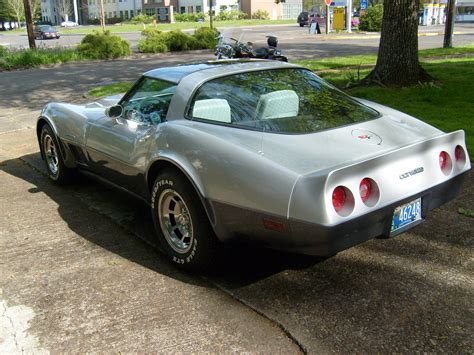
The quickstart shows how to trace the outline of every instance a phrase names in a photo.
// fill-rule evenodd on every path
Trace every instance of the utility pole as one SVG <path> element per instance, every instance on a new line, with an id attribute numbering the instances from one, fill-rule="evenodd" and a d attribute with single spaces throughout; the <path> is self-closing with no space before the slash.
<path id="1" fill-rule="evenodd" d="M 25 16 L 29 45 L 30 49 L 36 49 L 35 39 L 34 36 L 33 25 L 32 12 L 30 0 L 23 0 L 24 4 Z"/>
<path id="2" fill-rule="evenodd" d="M 330 20 L 330 6 L 328 5 L 326 5 L 326 24 L 325 33 L 328 34 L 329 34 Z"/>
<path id="3" fill-rule="evenodd" d="M 78 25 L 79 24 L 78 13 L 78 11 L 77 0 L 73 0 L 73 6 L 75 21 Z"/>
<path id="4" fill-rule="evenodd" d="M 209 0 L 210 5 L 209 9 L 210 23 L 210 27 L 212 30 L 213 26 L 213 0 Z"/>
<path id="5" fill-rule="evenodd" d="M 100 22 L 104 33 L 106 31 L 105 22 L 104 2 L 104 1 L 105 0 L 100 0 Z"/>
<path id="6" fill-rule="evenodd" d="M 445 30 L 443 47 L 446 48 L 452 47 L 452 37 L 453 33 L 454 21 L 455 6 L 456 0 L 448 0 L 447 19 L 446 18 Z"/>
<path id="7" fill-rule="evenodd" d="M 347 0 L 347 9 L 346 24 L 347 32 L 350 33 L 351 33 L 352 23 L 352 0 Z"/>

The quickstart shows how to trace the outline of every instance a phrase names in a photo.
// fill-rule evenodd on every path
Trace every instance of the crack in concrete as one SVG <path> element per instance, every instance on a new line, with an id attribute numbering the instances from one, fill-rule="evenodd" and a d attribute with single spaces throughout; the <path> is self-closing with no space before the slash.
<path id="1" fill-rule="evenodd" d="M 16 328 L 12 318 L 11 317 L 7 315 L 7 311 L 6 302 L 2 301 L 0 301 L 3 307 L 3 312 L 0 316 L 1 317 L 6 318 L 9 322 L 11 326 L 11 329 L 10 334 L 12 335 L 15 345 L 16 351 L 18 351 L 22 353 L 23 355 L 23 348 L 20 349 L 20 347 L 18 343 L 17 335 L 15 330 Z"/>

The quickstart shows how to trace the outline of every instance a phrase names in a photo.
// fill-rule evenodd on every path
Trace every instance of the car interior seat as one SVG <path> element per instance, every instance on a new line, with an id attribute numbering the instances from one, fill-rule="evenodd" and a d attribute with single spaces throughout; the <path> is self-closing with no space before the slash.
<path id="1" fill-rule="evenodd" d="M 195 101 L 192 114 L 194 118 L 199 118 L 226 123 L 231 123 L 231 110 L 227 100 L 223 99 L 205 99 Z"/>
<path id="2" fill-rule="evenodd" d="M 261 95 L 257 105 L 255 119 L 260 120 L 293 117 L 297 116 L 299 111 L 299 98 L 295 91 L 291 90 L 279 90 L 267 94 Z"/>

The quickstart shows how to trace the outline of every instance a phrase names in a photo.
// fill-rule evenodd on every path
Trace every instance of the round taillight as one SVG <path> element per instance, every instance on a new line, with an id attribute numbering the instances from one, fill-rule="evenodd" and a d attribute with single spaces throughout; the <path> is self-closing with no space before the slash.
<path id="1" fill-rule="evenodd" d="M 440 168 L 444 175 L 448 176 L 451 172 L 453 167 L 452 160 L 449 154 L 445 151 L 441 151 L 439 155 L 439 164 Z"/>
<path id="2" fill-rule="evenodd" d="M 346 200 L 346 196 L 345 189 L 341 186 L 337 186 L 334 190 L 332 194 L 332 201 L 334 208 L 336 212 L 340 212 L 343 208 L 345 204 Z"/>
<path id="3" fill-rule="evenodd" d="M 446 169 L 448 159 L 447 154 L 445 151 L 442 151 L 439 155 L 439 165 L 442 171 Z"/>
<path id="4" fill-rule="evenodd" d="M 455 157 L 456 161 L 464 161 L 465 159 L 465 153 L 463 147 L 459 145 L 457 145 L 455 149 Z"/>
<path id="5" fill-rule="evenodd" d="M 368 200 L 371 195 L 372 191 L 372 184 L 370 179 L 366 178 L 364 178 L 361 182 L 359 188 L 360 195 L 362 200 L 364 203 Z"/>

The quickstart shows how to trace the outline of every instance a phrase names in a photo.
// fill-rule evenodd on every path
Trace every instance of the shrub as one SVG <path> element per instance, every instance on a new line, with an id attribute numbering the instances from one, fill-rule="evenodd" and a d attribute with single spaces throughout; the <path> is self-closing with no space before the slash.
<path id="1" fill-rule="evenodd" d="M 247 14 L 244 12 L 236 10 L 231 10 L 233 11 L 221 11 L 215 18 L 216 21 L 223 21 L 236 20 L 243 19 L 247 18 Z"/>
<path id="2" fill-rule="evenodd" d="M 98 19 L 88 19 L 87 22 L 89 25 L 98 25 L 100 24 L 100 20 Z"/>
<path id="3" fill-rule="evenodd" d="M 1 57 L 5 56 L 8 52 L 8 51 L 5 47 L 1 46 L 0 47 L 0 57 Z"/>
<path id="4" fill-rule="evenodd" d="M 196 22 L 199 20 L 205 20 L 206 16 L 204 13 L 200 12 L 198 13 L 191 13 L 175 14 L 175 20 L 178 22 Z"/>
<path id="5" fill-rule="evenodd" d="M 29 49 L 9 50 L 4 49 L 0 57 L 0 69 L 9 70 L 17 68 L 24 68 L 50 64 L 62 63 L 70 61 L 75 61 L 85 59 L 77 50 L 72 49 L 54 48 L 39 48 L 34 50 Z"/>
<path id="6" fill-rule="evenodd" d="M 115 24 L 120 23 L 124 20 L 122 18 L 118 17 L 111 17 L 106 20 L 106 23 L 111 24 Z"/>
<path id="7" fill-rule="evenodd" d="M 158 36 L 154 36 L 143 39 L 140 39 L 137 45 L 138 48 L 140 52 L 147 53 L 161 53 L 166 52 L 168 51 L 168 47 L 166 41 L 166 40 L 163 35 L 156 35 Z"/>
<path id="8" fill-rule="evenodd" d="M 146 53 L 160 53 L 168 51 L 178 51 L 198 49 L 212 49 L 216 46 L 218 33 L 216 29 L 212 29 L 208 27 L 203 27 L 196 29 L 194 35 L 189 35 L 179 30 L 176 30 L 164 33 L 154 29 L 147 29 L 141 32 L 144 38 L 139 41 L 138 46 L 139 51 Z"/>
<path id="9" fill-rule="evenodd" d="M 263 10 L 258 10 L 252 14 L 252 19 L 268 20 L 270 19 L 270 15 L 267 11 Z"/>
<path id="10" fill-rule="evenodd" d="M 144 30 L 143 29 L 142 34 L 145 38 L 140 40 L 137 46 L 140 52 L 147 53 L 161 53 L 169 51 L 165 35 L 160 31 L 154 28 L 148 28 Z"/>
<path id="11" fill-rule="evenodd" d="M 358 28 L 363 31 L 377 32 L 381 31 L 383 14 L 383 4 L 378 4 L 374 6 L 370 6 L 365 14 L 361 16 Z"/>
<path id="12" fill-rule="evenodd" d="M 129 42 L 116 35 L 111 35 L 109 31 L 102 33 L 95 31 L 93 33 L 85 36 L 78 47 L 78 52 L 88 58 L 95 59 L 108 59 L 117 58 L 131 54 Z"/>
<path id="13" fill-rule="evenodd" d="M 165 35 L 165 39 L 168 47 L 170 51 L 181 51 L 189 49 L 188 44 L 188 37 L 191 37 L 179 30 L 172 30 L 174 31 L 167 32 Z"/>
<path id="14" fill-rule="evenodd" d="M 151 15 L 149 16 L 144 14 L 140 14 L 135 16 L 130 20 L 130 22 L 135 24 L 139 23 L 143 23 L 147 24 L 152 23 L 155 18 L 153 15 Z"/>
<path id="15" fill-rule="evenodd" d="M 197 47 L 191 48 L 189 49 L 214 49 L 217 44 L 218 31 L 214 28 L 206 27 L 202 27 L 200 28 L 195 30 L 194 34 L 193 34 L 192 38 L 195 38 L 197 42 Z"/>
<path id="16" fill-rule="evenodd" d="M 158 35 L 162 33 L 161 31 L 154 28 L 145 28 L 141 33 L 143 36 L 148 37 L 154 36 Z"/>

